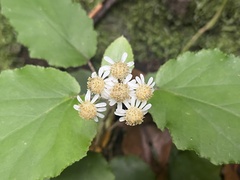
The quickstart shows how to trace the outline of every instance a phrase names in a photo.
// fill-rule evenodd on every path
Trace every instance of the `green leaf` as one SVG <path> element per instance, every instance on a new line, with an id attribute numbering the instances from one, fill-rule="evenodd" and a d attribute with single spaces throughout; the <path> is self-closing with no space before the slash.
<path id="1" fill-rule="evenodd" d="M 86 62 L 95 54 L 96 48 L 96 33 L 93 29 L 93 25 L 92 20 L 88 18 L 84 10 L 76 3 L 72 3 L 71 0 L 1 0 L 2 12 L 6 17 L 8 17 L 11 23 L 18 33 L 18 40 L 30 49 L 30 55 L 35 58 L 46 59 L 50 65 L 65 67 L 78 66 L 88 63 Z"/>
<path id="2" fill-rule="evenodd" d="M 177 180 L 181 179 L 188 180 L 221 180 L 220 174 L 221 170 L 221 166 L 216 166 L 212 164 L 207 160 L 202 158 L 199 158 L 194 152 L 190 151 L 177 151 L 175 148 L 171 158 L 169 172 L 170 180 Z"/>
<path id="3" fill-rule="evenodd" d="M 226 55 L 218 50 L 203 50 L 195 54 L 188 52 L 178 57 L 177 60 L 171 60 L 161 67 L 157 75 L 156 80 L 159 90 L 155 91 L 153 98 L 151 99 L 152 107 L 150 111 L 159 128 L 164 129 L 166 126 L 170 131 L 177 148 L 183 150 L 187 149 L 196 151 L 201 156 L 210 159 L 211 163 L 218 164 L 229 163 L 233 162 L 240 163 L 240 137 L 239 135 L 240 121 L 240 59 L 230 55 Z"/>
<path id="4" fill-rule="evenodd" d="M 155 180 L 155 176 L 154 174 L 150 168 L 144 161 L 137 157 L 133 156 L 123 156 L 121 157 L 117 157 L 113 159 L 110 161 L 110 165 L 115 175 L 116 179 L 117 180 Z"/>
<path id="5" fill-rule="evenodd" d="M 88 70 L 82 69 L 80 69 L 74 72 L 70 72 L 71 75 L 77 80 L 80 85 L 81 83 L 81 94 L 85 94 L 87 91 L 87 82 L 89 77 L 91 77 L 92 72 Z"/>
<path id="6" fill-rule="evenodd" d="M 0 142 L 1 146 L 0 151 L 0 175 L 1 179 L 16 179 L 20 180 L 33 179 L 42 179 L 46 177 L 53 177 L 59 174 L 63 169 L 86 155 L 89 146 L 96 132 L 96 123 L 92 121 L 86 121 L 81 119 L 73 108 L 73 105 L 77 103 L 75 96 L 79 93 L 80 89 L 78 84 L 75 79 L 68 74 L 55 69 L 30 66 L 21 69 L 4 71 L 0 74 Z"/>
<path id="7" fill-rule="evenodd" d="M 118 38 L 109 45 L 104 54 L 104 56 L 108 56 L 109 57 L 115 62 L 116 62 L 120 61 L 123 54 L 125 51 L 128 55 L 127 58 L 125 62 L 129 62 L 134 61 L 133 56 L 132 48 L 127 40 L 127 39 L 122 36 Z M 108 65 L 110 64 L 103 59 L 102 60 L 102 66 L 104 65 Z"/>
<path id="8" fill-rule="evenodd" d="M 71 166 L 67 168 L 62 172 L 60 176 L 57 177 L 52 179 L 53 180 L 78 180 L 76 179 L 83 180 L 81 179 L 88 180 L 114 180 L 115 178 L 107 162 L 102 156 L 102 155 L 98 153 L 88 152 L 88 155 L 82 159 Z"/>

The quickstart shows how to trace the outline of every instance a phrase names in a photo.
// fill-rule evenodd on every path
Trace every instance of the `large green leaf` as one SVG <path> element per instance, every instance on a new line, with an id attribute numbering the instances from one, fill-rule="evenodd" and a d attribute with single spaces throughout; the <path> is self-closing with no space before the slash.
<path id="1" fill-rule="evenodd" d="M 96 123 L 92 121 L 86 121 L 81 119 L 73 108 L 73 104 L 77 103 L 75 97 L 80 91 L 78 83 L 71 76 L 64 72 L 50 68 L 45 69 L 41 67 L 28 66 L 21 69 L 4 71 L 0 74 L 0 161 L 0 175 L 1 179 L 15 179 L 19 180 L 34 179 L 42 179 L 45 177 L 52 177 L 57 175 L 66 167 L 86 155 L 89 146 L 96 132 Z"/>
<path id="2" fill-rule="evenodd" d="M 177 60 L 171 60 L 161 67 L 157 75 L 156 80 L 159 90 L 155 91 L 153 98 L 151 99 L 152 107 L 150 111 L 159 128 L 164 129 L 166 126 L 170 131 L 177 148 L 182 149 L 194 150 L 203 157 L 210 159 L 212 163 L 217 164 L 236 162 L 240 162 L 240 138 L 239 134 L 240 124 L 240 59 L 230 55 L 226 55 L 218 50 L 203 50 L 195 54 L 188 52 L 178 57 Z"/>
<path id="3" fill-rule="evenodd" d="M 52 179 L 53 180 L 101 180 L 114 180 L 115 178 L 107 162 L 102 156 L 101 154 L 92 152 L 88 152 L 88 155 L 82 159 L 78 162 L 75 163 L 71 166 L 67 168 L 57 177 Z"/>
<path id="4" fill-rule="evenodd" d="M 31 57 L 45 59 L 52 65 L 64 67 L 75 66 L 79 66 L 84 64 L 95 54 L 96 48 L 96 34 L 93 28 L 92 20 L 88 18 L 86 14 L 79 4 L 70 2 L 72 0 L 1 0 L 3 14 L 8 17 L 11 23 L 18 33 L 18 40 L 29 48 Z"/>
<path id="5" fill-rule="evenodd" d="M 175 147 L 171 155 L 171 160 L 169 166 L 169 179 L 172 180 L 221 180 L 220 174 L 221 172 L 221 166 L 216 166 L 209 162 L 208 160 L 198 157 L 195 152 L 191 151 L 177 151 Z"/>
<path id="6" fill-rule="evenodd" d="M 110 161 L 110 165 L 114 174 L 115 174 L 116 180 L 153 180 L 155 179 L 155 175 L 154 174 L 150 168 L 144 161 L 137 157 L 133 156 L 120 156 L 115 158 L 114 158 Z"/>
<path id="7" fill-rule="evenodd" d="M 132 49 L 127 39 L 122 36 L 118 38 L 109 45 L 104 54 L 104 56 L 107 56 L 111 58 L 114 62 L 120 61 L 123 54 L 125 51 L 128 55 L 127 58 L 125 62 L 135 61 L 133 59 L 133 54 Z M 108 65 L 110 64 L 103 59 L 102 61 L 102 65 Z"/>

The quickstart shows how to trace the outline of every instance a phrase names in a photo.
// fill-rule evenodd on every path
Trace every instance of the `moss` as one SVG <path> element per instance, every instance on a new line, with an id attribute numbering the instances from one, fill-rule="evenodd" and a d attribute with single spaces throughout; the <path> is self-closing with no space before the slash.
<path id="1" fill-rule="evenodd" d="M 17 58 L 16 56 L 17 54 L 20 50 L 20 45 L 16 43 L 16 37 L 14 31 L 12 27 L 9 23 L 7 19 L 1 14 L 1 11 L 0 12 L 0 71 L 6 69 L 8 69 L 14 66 Z M 1 6 L 0 5 L 0 10 L 1 10 Z"/>
<path id="2" fill-rule="evenodd" d="M 188 0 L 153 0 L 149 1 L 139 0 L 119 0 L 96 25 L 96 29 L 98 33 L 98 49 L 93 61 L 96 65 L 99 65 L 104 52 L 107 47 L 113 40 L 122 35 L 128 38 L 133 49 L 136 61 L 143 64 L 148 64 L 150 70 L 155 66 L 163 63 L 167 60 L 175 57 L 180 53 L 182 48 L 193 35 L 212 18 L 223 0 L 210 1 L 206 0 L 198 0 L 194 1 Z M 240 56 L 240 10 L 240 2 L 235 0 L 229 0 L 218 22 L 211 30 L 206 32 L 189 50 L 199 50 L 203 48 L 219 48 L 223 51 L 229 53 L 233 53 Z M 19 50 L 19 47 L 16 43 L 16 37 L 13 29 L 5 18 L 0 13 L 0 70 L 9 68 L 16 59 L 16 54 Z M 88 12 L 94 8 L 101 0 L 71 0 L 74 2 L 79 2 Z M 148 62 L 151 62 L 152 68 Z"/>
<path id="3" fill-rule="evenodd" d="M 97 24 L 96 29 L 99 34 L 99 38 L 98 51 L 95 57 L 95 60 L 100 60 L 105 49 L 114 39 L 122 35 L 126 36 L 130 42 L 134 51 L 136 61 L 143 62 L 158 61 L 160 64 L 171 58 L 175 58 L 181 51 L 183 47 L 194 34 L 212 18 L 220 5 L 222 1 L 220 0 L 215 1 L 201 0 L 192 1 L 186 0 L 184 6 L 180 3 L 185 1 L 170 0 L 172 1 L 162 0 L 153 0 L 149 1 L 139 0 L 134 0 L 130 1 L 122 0 L 113 6 L 103 19 Z M 229 0 L 217 24 L 209 31 L 204 34 L 194 45 L 190 50 L 199 50 L 203 48 L 219 48 L 223 51 L 240 55 L 240 37 L 240 32 L 236 30 L 240 29 L 240 10 L 239 12 L 240 2 L 233 0 Z"/>

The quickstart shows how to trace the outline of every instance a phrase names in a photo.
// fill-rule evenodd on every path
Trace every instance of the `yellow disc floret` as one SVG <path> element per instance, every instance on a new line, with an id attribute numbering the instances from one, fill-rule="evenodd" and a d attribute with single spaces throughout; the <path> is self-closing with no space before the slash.
<path id="1" fill-rule="evenodd" d="M 84 119 L 89 120 L 94 118 L 95 116 L 96 118 L 97 113 L 97 109 L 94 104 L 88 101 L 83 102 L 81 105 L 80 103 L 80 108 L 79 115 Z"/>
<path id="2" fill-rule="evenodd" d="M 130 107 L 126 112 L 126 118 L 125 116 L 126 122 L 126 124 L 132 126 L 134 126 L 142 123 L 143 121 L 144 114 L 143 113 L 139 108 L 135 107 Z"/>
<path id="3" fill-rule="evenodd" d="M 153 92 L 152 94 L 152 89 L 150 88 L 151 87 L 145 84 L 143 84 L 139 86 L 136 90 L 136 95 L 137 99 L 141 101 L 145 101 L 149 100 L 152 96 Z"/>
<path id="4" fill-rule="evenodd" d="M 117 62 L 112 65 L 111 68 L 110 72 L 112 76 L 118 79 L 124 79 L 129 73 L 129 66 L 128 68 L 127 63 L 121 62 L 122 61 L 118 62 Z"/>
<path id="5" fill-rule="evenodd" d="M 93 77 L 95 78 L 88 78 L 87 86 L 89 90 L 95 94 L 99 94 L 103 91 L 104 87 L 104 80 L 102 78 L 98 77 Z"/>
<path id="6" fill-rule="evenodd" d="M 112 98 L 118 102 L 123 102 L 125 100 L 130 98 L 129 93 L 129 88 L 127 84 L 120 83 L 116 83 L 113 87 L 110 93 L 111 98 Z"/>

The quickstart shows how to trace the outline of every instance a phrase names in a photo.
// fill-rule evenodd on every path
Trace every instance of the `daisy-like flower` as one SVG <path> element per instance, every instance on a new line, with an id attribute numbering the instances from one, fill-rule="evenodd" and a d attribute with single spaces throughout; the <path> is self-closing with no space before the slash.
<path id="1" fill-rule="evenodd" d="M 152 97 L 154 89 L 155 82 L 153 82 L 153 78 L 151 76 L 148 81 L 146 85 L 144 77 L 141 73 L 140 75 L 140 79 L 139 77 L 136 77 L 137 84 L 136 89 L 136 96 L 137 100 L 143 101 L 147 101 L 148 100 Z"/>
<path id="2" fill-rule="evenodd" d="M 130 103 L 129 102 L 125 103 L 125 104 L 127 108 L 125 111 L 125 109 L 117 108 L 115 112 L 116 115 L 121 116 L 119 119 L 120 122 L 127 121 L 125 122 L 127 125 L 134 126 L 140 124 L 143 122 L 144 115 L 146 114 L 151 107 L 151 104 L 147 104 L 147 101 L 142 102 L 138 101 L 133 97 Z"/>
<path id="3" fill-rule="evenodd" d="M 98 117 L 100 118 L 104 118 L 104 115 L 101 113 L 99 112 L 103 112 L 106 111 L 106 103 L 104 102 L 99 103 L 95 104 L 94 104 L 97 100 L 99 97 L 99 95 L 98 94 L 93 97 L 91 101 L 91 92 L 92 91 L 88 90 L 85 96 L 85 100 L 83 101 L 80 96 L 77 96 L 77 100 L 78 100 L 80 104 L 76 105 L 73 106 L 74 109 L 77 110 L 81 118 L 88 120 L 93 119 L 97 122 L 98 122 Z"/>
<path id="4" fill-rule="evenodd" d="M 130 100 L 130 97 L 134 96 L 135 93 L 134 90 L 136 86 L 136 82 L 135 80 L 131 80 L 132 76 L 130 73 L 122 82 L 115 83 L 114 82 L 112 86 L 108 86 L 109 100 L 109 105 L 112 106 L 117 103 L 117 107 L 120 108 L 122 107 L 122 103 L 124 103 L 124 104 Z"/>
<path id="5" fill-rule="evenodd" d="M 108 70 L 104 70 L 104 68 L 102 67 L 99 68 L 98 74 L 95 72 L 92 73 L 91 77 L 88 78 L 87 86 L 88 88 L 92 93 L 102 95 L 100 96 L 106 99 L 108 98 L 108 94 L 107 92 L 106 85 L 113 85 L 115 79 L 110 77 L 108 78 L 109 73 L 110 75 L 110 71 Z"/>
<path id="6" fill-rule="evenodd" d="M 104 57 L 104 60 L 108 62 L 111 65 L 104 66 L 105 69 L 109 69 L 110 71 L 110 75 L 115 78 L 118 79 L 122 80 L 122 79 L 126 78 L 129 73 L 131 73 L 131 68 L 134 64 L 134 62 L 132 61 L 127 63 L 125 62 L 127 58 L 128 54 L 125 52 L 124 52 L 121 58 L 121 60 L 117 61 L 116 62 L 109 57 L 107 56 Z"/>

